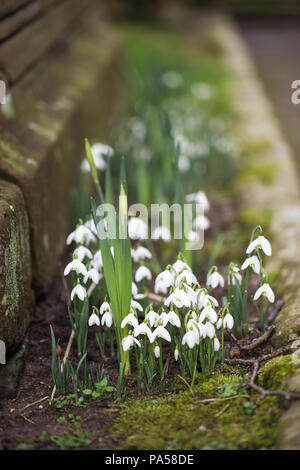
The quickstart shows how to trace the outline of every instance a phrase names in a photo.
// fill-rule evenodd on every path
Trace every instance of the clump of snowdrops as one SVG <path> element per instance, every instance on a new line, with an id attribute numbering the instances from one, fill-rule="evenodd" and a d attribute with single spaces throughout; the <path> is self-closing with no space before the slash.
<path id="1" fill-rule="evenodd" d="M 121 166 L 118 224 L 116 238 L 109 238 L 109 218 L 99 216 L 96 203 L 92 200 L 92 214 L 85 222 L 81 221 L 67 239 L 67 244 L 76 246 L 71 260 L 63 272 L 67 276 L 72 275 L 71 299 L 73 303 L 73 316 L 70 312 L 72 327 L 75 333 L 77 348 L 82 361 L 86 360 L 87 326 L 94 329 L 101 356 L 105 357 L 108 349 L 112 355 L 117 354 L 119 365 L 118 395 L 121 399 L 126 392 L 124 379 L 135 363 L 137 385 L 140 391 L 149 391 L 156 377 L 162 384 L 171 360 L 177 363 L 182 376 L 191 378 L 193 382 L 199 372 L 213 371 L 217 362 L 225 360 L 224 339 L 226 331 L 233 330 L 238 336 L 248 332 L 248 307 L 253 301 L 260 316 L 262 330 L 264 330 L 266 311 L 265 302 L 274 303 L 274 295 L 263 267 L 263 255 L 271 256 L 271 244 L 264 236 L 261 226 L 253 230 L 249 245 L 246 251 L 247 257 L 240 267 L 235 263 L 230 264 L 227 274 L 227 286 L 224 278 L 215 265 L 210 268 L 204 281 L 197 279 L 190 266 L 181 254 L 160 272 L 154 273 L 147 265 L 155 254 L 143 244 L 147 228 L 144 221 L 136 217 L 128 218 L 125 165 L 123 160 Z M 93 155 L 95 151 L 86 140 L 87 159 L 83 165 L 89 164 L 92 176 L 95 183 L 100 203 L 113 202 L 109 160 L 114 152 L 107 145 L 101 148 L 101 161 L 107 155 L 105 196 L 98 178 L 99 162 Z M 252 298 L 248 289 L 251 272 L 259 276 L 259 287 Z M 171 233 L 164 227 L 158 227 L 155 239 L 162 239 L 166 244 L 171 238 Z M 210 204 L 202 191 L 188 196 L 187 200 L 204 200 L 207 208 Z"/>

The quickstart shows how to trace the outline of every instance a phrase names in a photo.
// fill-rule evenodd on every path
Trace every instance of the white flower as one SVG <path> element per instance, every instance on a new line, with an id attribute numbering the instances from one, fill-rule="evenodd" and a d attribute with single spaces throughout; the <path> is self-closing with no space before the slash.
<path id="1" fill-rule="evenodd" d="M 156 338 L 162 338 L 169 342 L 171 342 L 171 337 L 167 329 L 165 328 L 161 325 L 159 325 L 153 332 L 150 341 L 152 343 L 154 342 Z"/>
<path id="2" fill-rule="evenodd" d="M 98 284 L 100 280 L 100 275 L 98 271 L 94 268 L 91 268 L 87 273 L 84 278 L 85 285 L 90 278 L 92 280 L 94 284 Z"/>
<path id="3" fill-rule="evenodd" d="M 207 307 L 212 306 L 218 307 L 219 305 L 218 301 L 212 296 L 207 294 L 202 290 L 198 300 L 199 308 L 203 308 Z"/>
<path id="4" fill-rule="evenodd" d="M 168 288 L 174 285 L 174 277 L 170 270 L 166 269 L 166 270 L 162 272 L 156 277 L 155 282 L 156 283 L 160 282 L 160 281 L 164 283 L 167 288 Z"/>
<path id="5" fill-rule="evenodd" d="M 134 300 L 131 300 L 131 307 L 134 309 L 136 309 L 142 312 L 143 310 L 143 308 L 140 303 Z"/>
<path id="6" fill-rule="evenodd" d="M 224 316 L 223 323 L 224 328 L 232 329 L 234 324 L 234 320 L 231 314 L 229 313 L 228 313 Z"/>
<path id="7" fill-rule="evenodd" d="M 149 323 L 151 327 L 156 326 L 160 317 L 153 309 L 150 309 L 146 315 L 145 318 Z"/>
<path id="8" fill-rule="evenodd" d="M 87 248 L 81 245 L 75 249 L 73 253 L 73 257 L 77 256 L 76 257 L 80 260 L 78 261 L 83 261 L 85 257 L 86 258 L 92 259 L 93 257 L 93 256 L 90 250 Z"/>
<path id="9" fill-rule="evenodd" d="M 135 337 L 141 335 L 147 335 L 147 336 L 150 341 L 151 335 L 152 337 L 152 332 L 150 328 L 149 327 L 146 322 L 142 322 L 144 323 L 141 323 L 134 328 L 134 335 Z"/>
<path id="10" fill-rule="evenodd" d="M 111 312 L 111 309 L 110 304 L 106 301 L 104 301 L 101 306 L 100 309 L 100 315 L 103 315 L 103 313 L 108 312 L 112 313 Z"/>
<path id="11" fill-rule="evenodd" d="M 200 205 L 202 206 L 203 210 L 205 212 L 209 210 L 210 206 L 208 199 L 204 192 L 200 191 L 198 192 L 189 194 L 186 197 L 187 202 L 195 202 Z"/>
<path id="12" fill-rule="evenodd" d="M 142 281 L 144 279 L 150 280 L 152 279 L 152 275 L 150 269 L 144 266 L 140 266 L 137 270 L 135 274 L 135 280 L 137 283 Z"/>
<path id="13" fill-rule="evenodd" d="M 76 258 L 74 258 L 66 267 L 64 271 L 64 275 L 66 276 L 70 273 L 71 269 L 73 271 L 75 271 L 85 276 L 87 274 L 87 270 L 84 264 Z"/>
<path id="14" fill-rule="evenodd" d="M 191 350 L 197 343 L 197 338 L 196 334 L 193 329 L 189 329 L 185 334 L 182 339 L 182 345 L 188 344 L 187 345 Z"/>
<path id="15" fill-rule="evenodd" d="M 184 290 L 176 288 L 174 292 L 166 299 L 164 305 L 169 306 L 172 302 L 176 307 L 180 308 L 187 307 L 191 307 L 191 302 L 190 298 L 186 293 Z"/>
<path id="16" fill-rule="evenodd" d="M 179 353 L 178 347 L 177 346 L 174 352 L 174 355 L 175 361 L 178 361 Z"/>
<path id="17" fill-rule="evenodd" d="M 206 336 L 207 336 L 212 339 L 215 335 L 215 329 L 212 323 L 208 322 L 207 321 L 204 325 L 205 330 L 206 334 Z"/>
<path id="18" fill-rule="evenodd" d="M 217 322 L 216 327 L 218 330 L 222 327 L 223 321 L 222 323 L 222 318 L 219 318 Z"/>
<path id="19" fill-rule="evenodd" d="M 245 260 L 241 267 L 242 270 L 244 270 L 250 266 L 253 270 L 255 273 L 259 274 L 260 272 L 260 262 L 257 256 L 251 256 Z"/>
<path id="20" fill-rule="evenodd" d="M 215 337 L 214 340 L 214 349 L 215 351 L 219 351 L 220 347 L 220 343 L 217 337 Z"/>
<path id="21" fill-rule="evenodd" d="M 210 221 L 207 217 L 203 215 L 198 215 L 193 221 L 193 228 L 197 230 L 208 230 L 210 227 Z"/>
<path id="22" fill-rule="evenodd" d="M 103 265 L 102 261 L 102 257 L 101 250 L 97 250 L 94 255 L 93 260 L 92 262 L 95 268 L 99 271 L 101 270 Z"/>
<path id="23" fill-rule="evenodd" d="M 138 289 L 137 285 L 133 282 L 132 283 L 132 295 L 134 299 L 142 299 L 146 296 L 144 294 L 140 294 L 138 293 Z"/>
<path id="24" fill-rule="evenodd" d="M 273 291 L 268 283 L 264 283 L 261 287 L 259 287 L 255 293 L 254 297 L 254 301 L 258 300 L 261 295 L 262 295 L 268 299 L 270 303 L 273 303 L 275 299 L 275 296 Z"/>
<path id="25" fill-rule="evenodd" d="M 241 285 L 242 279 L 242 277 L 240 273 L 238 272 L 234 272 L 232 273 L 231 274 L 231 281 L 233 285 L 236 285 L 236 282 Z"/>
<path id="26" fill-rule="evenodd" d="M 142 219 L 135 217 L 131 217 L 128 222 L 128 233 L 130 238 L 135 240 L 142 239 L 147 239 L 148 235 L 148 229 L 147 225 Z"/>
<path id="27" fill-rule="evenodd" d="M 79 225 L 68 237 L 66 243 L 68 245 L 69 245 L 74 241 L 78 244 L 85 244 L 89 245 L 91 242 L 95 242 L 96 238 L 94 234 L 84 225 Z"/>
<path id="28" fill-rule="evenodd" d="M 100 320 L 97 314 L 95 313 L 93 313 L 89 318 L 88 323 L 90 327 L 94 325 L 100 326 Z"/>
<path id="29" fill-rule="evenodd" d="M 192 271 L 188 264 L 179 259 L 172 265 L 172 267 L 175 271 L 177 275 L 181 273 L 184 270 Z"/>
<path id="30" fill-rule="evenodd" d="M 154 353 L 156 358 L 159 358 L 160 356 L 160 348 L 157 344 L 154 349 Z"/>
<path id="31" fill-rule="evenodd" d="M 168 312 L 170 313 L 162 312 L 160 316 L 160 320 L 162 323 L 162 324 L 164 327 L 169 323 L 176 327 L 180 328 L 181 324 L 181 322 L 179 316 L 172 310 Z"/>
<path id="32" fill-rule="evenodd" d="M 124 351 L 128 351 L 131 347 L 131 346 L 135 344 L 139 347 L 141 346 L 140 342 L 133 337 L 133 335 L 128 335 L 128 336 L 122 339 L 122 346 Z"/>
<path id="33" fill-rule="evenodd" d="M 197 283 L 197 279 L 195 275 L 191 272 L 186 269 L 185 269 L 178 275 L 175 282 L 175 286 L 179 286 L 182 280 L 185 280 L 185 283 L 190 286 Z"/>
<path id="34" fill-rule="evenodd" d="M 211 306 L 206 306 L 202 311 L 199 318 L 199 321 L 202 322 L 207 318 L 211 323 L 216 323 L 217 321 L 217 315 L 215 311 Z"/>
<path id="35" fill-rule="evenodd" d="M 123 320 L 121 324 L 121 328 L 126 328 L 124 327 L 128 324 L 134 327 L 134 328 L 138 326 L 138 321 L 136 317 L 133 313 L 129 313 Z"/>
<path id="36" fill-rule="evenodd" d="M 114 154 L 114 150 L 109 146 L 105 144 L 99 143 L 97 143 L 91 146 L 91 150 L 95 164 L 96 168 L 99 170 L 105 170 L 107 165 L 103 157 L 104 156 L 112 157 Z M 90 171 L 90 167 L 89 163 L 87 159 L 84 159 L 81 166 L 81 171 L 85 172 L 89 172 Z"/>
<path id="37" fill-rule="evenodd" d="M 112 325 L 113 321 L 113 317 L 111 312 L 110 311 L 106 311 L 103 315 L 101 321 L 102 327 L 105 324 L 109 329 Z"/>
<path id="38" fill-rule="evenodd" d="M 93 233 L 96 235 L 97 235 L 97 231 L 93 218 L 92 218 L 88 220 L 87 220 L 84 225 Z"/>
<path id="39" fill-rule="evenodd" d="M 161 77 L 161 81 L 165 84 L 164 85 L 171 89 L 175 89 L 180 87 L 184 84 L 184 80 L 182 76 L 182 75 L 175 71 L 167 71 L 169 72 L 165 72 Z"/>
<path id="40" fill-rule="evenodd" d="M 154 241 L 155 240 L 161 239 L 165 241 L 170 241 L 171 239 L 171 235 L 170 231 L 167 227 L 163 226 L 159 226 L 154 229 L 151 235 L 151 237 Z"/>
<path id="41" fill-rule="evenodd" d="M 248 247 L 246 251 L 246 255 L 250 253 L 257 248 L 262 249 L 262 250 L 267 256 L 271 256 L 272 252 L 271 245 L 269 241 L 263 236 L 259 236 L 259 237 L 251 242 Z"/>
<path id="42" fill-rule="evenodd" d="M 161 280 L 155 282 L 154 291 L 157 294 L 161 293 L 162 294 L 166 294 L 168 291 L 168 287 L 164 284 L 165 283 Z"/>
<path id="43" fill-rule="evenodd" d="M 79 284 L 77 284 L 73 289 L 71 293 L 71 298 L 72 302 L 75 296 L 77 296 L 82 302 L 87 296 L 87 292 L 85 288 Z"/>
<path id="44" fill-rule="evenodd" d="M 94 158 L 98 156 L 98 155 L 102 155 L 106 156 L 111 157 L 114 155 L 114 149 L 108 145 L 107 144 L 99 143 L 100 142 L 96 143 L 91 146 L 91 150 L 94 157 Z"/>
<path id="45" fill-rule="evenodd" d="M 132 249 L 131 252 L 133 261 L 137 263 L 137 262 L 142 261 L 146 259 L 150 259 L 152 258 L 152 254 L 151 253 L 147 248 L 140 246 L 135 249 Z"/>
<path id="46" fill-rule="evenodd" d="M 206 285 L 209 286 L 211 286 L 213 289 L 219 286 L 224 287 L 224 280 L 222 276 L 219 272 L 215 271 L 208 276 Z"/>

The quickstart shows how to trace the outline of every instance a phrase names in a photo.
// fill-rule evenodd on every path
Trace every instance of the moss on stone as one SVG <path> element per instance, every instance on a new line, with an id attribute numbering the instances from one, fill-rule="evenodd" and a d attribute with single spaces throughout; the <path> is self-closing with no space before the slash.
<path id="1" fill-rule="evenodd" d="M 269 361 L 259 370 L 258 375 L 258 384 L 265 388 L 269 390 L 278 390 L 286 388 L 286 382 L 285 378 L 293 375 L 297 373 L 300 369 L 300 365 L 292 361 L 292 355 L 287 355 L 285 356 L 281 356 L 274 358 Z"/>
<path id="2" fill-rule="evenodd" d="M 192 390 L 182 390 L 182 384 L 177 394 L 166 394 L 151 398 L 147 397 L 127 401 L 122 407 L 120 416 L 113 428 L 114 435 L 124 438 L 123 448 L 146 449 L 191 449 L 218 448 L 255 449 L 270 449 L 274 447 L 277 435 L 277 423 L 280 417 L 279 398 L 268 396 L 262 401 L 257 402 L 253 414 L 248 414 L 244 405 L 247 401 L 255 402 L 256 396 L 252 394 L 247 395 L 243 389 L 239 398 L 225 399 L 224 388 L 231 384 L 233 395 L 245 379 L 245 373 L 242 369 L 222 368 L 213 373 L 205 375 L 199 375 L 199 380 Z M 223 398 L 207 404 L 198 402 L 207 398 Z"/>

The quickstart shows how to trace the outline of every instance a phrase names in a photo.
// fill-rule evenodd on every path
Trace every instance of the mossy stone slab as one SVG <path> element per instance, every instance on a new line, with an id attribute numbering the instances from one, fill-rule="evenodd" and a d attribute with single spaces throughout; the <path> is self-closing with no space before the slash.
<path id="1" fill-rule="evenodd" d="M 6 182 L 0 181 L 0 339 L 5 343 L 7 351 L 15 349 L 21 342 L 30 321 L 30 315 L 33 303 L 33 293 L 31 287 L 32 276 L 31 273 L 31 258 L 29 238 L 29 224 L 24 200 L 21 191 L 16 185 Z"/>

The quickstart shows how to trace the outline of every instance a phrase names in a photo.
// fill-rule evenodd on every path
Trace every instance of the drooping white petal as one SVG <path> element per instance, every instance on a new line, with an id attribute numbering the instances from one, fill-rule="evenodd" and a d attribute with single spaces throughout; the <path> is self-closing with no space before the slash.
<path id="1" fill-rule="evenodd" d="M 94 325 L 100 326 L 100 320 L 97 314 L 93 313 L 89 318 L 88 323 L 90 327 Z"/>
<path id="2" fill-rule="evenodd" d="M 241 268 L 243 270 L 247 269 L 249 265 L 252 268 L 255 273 L 259 274 L 260 270 L 260 262 L 257 256 L 252 256 L 248 258 L 247 258 L 242 265 Z"/>

